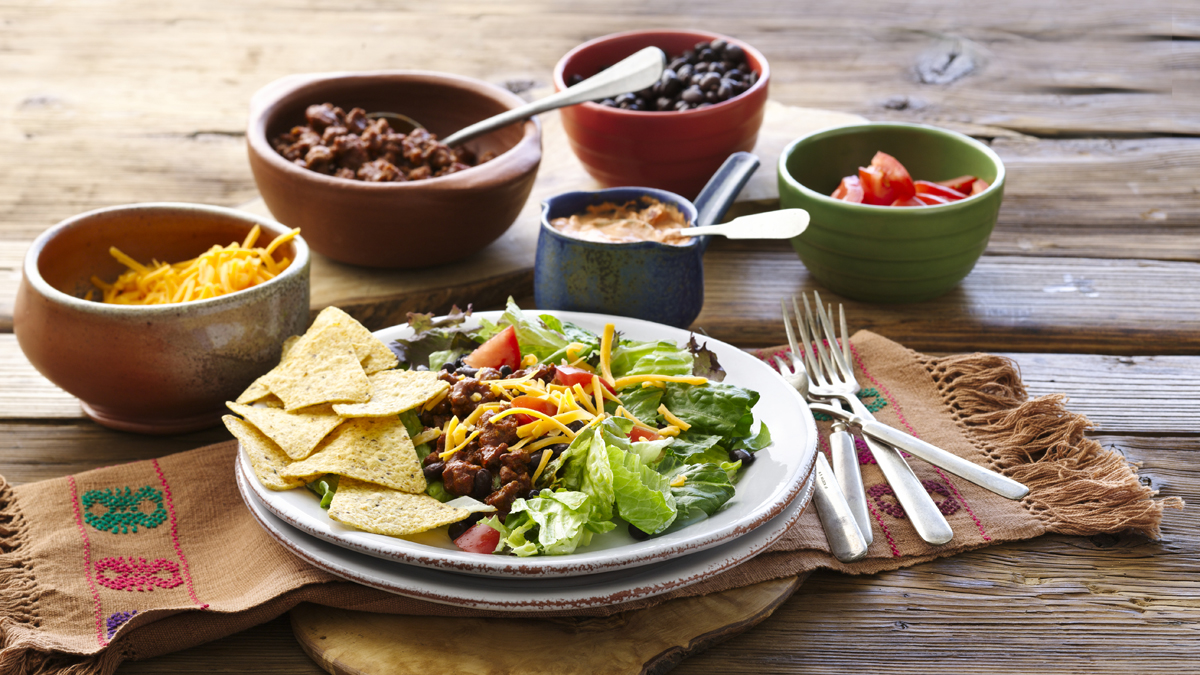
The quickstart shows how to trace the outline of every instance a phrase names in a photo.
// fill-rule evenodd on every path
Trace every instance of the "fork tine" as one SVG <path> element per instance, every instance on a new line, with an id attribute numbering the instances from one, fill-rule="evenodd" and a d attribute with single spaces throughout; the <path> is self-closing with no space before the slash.
<path id="1" fill-rule="evenodd" d="M 821 368 L 814 355 L 811 348 L 812 340 L 805 321 L 794 295 L 792 301 L 797 327 L 801 334 L 801 338 L 804 348 L 800 352 L 803 356 L 806 369 L 810 381 L 819 385 L 823 383 Z M 807 298 L 805 302 L 807 307 Z"/>
<path id="2" fill-rule="evenodd" d="M 846 318 L 843 305 L 839 303 L 840 330 L 843 356 L 844 361 L 852 377 L 853 377 L 853 361 L 851 355 L 849 337 Z"/>
<path id="3" fill-rule="evenodd" d="M 832 311 L 831 307 L 827 310 L 825 306 L 820 302 L 819 295 L 815 292 L 818 316 L 825 339 L 830 343 L 828 357 L 831 370 L 830 376 L 831 380 L 835 375 L 841 382 L 848 382 L 853 380 L 853 373 L 849 366 L 848 359 L 844 358 L 844 347 L 840 345 L 832 324 Z"/>
<path id="4" fill-rule="evenodd" d="M 780 303 L 784 322 L 790 348 L 794 357 L 799 355 L 799 349 L 789 316 L 787 307 L 785 301 L 781 298 Z"/>
<path id="5" fill-rule="evenodd" d="M 808 324 L 808 328 L 811 332 L 812 341 L 817 353 L 817 359 L 820 363 L 820 368 L 824 382 L 831 383 L 840 375 L 832 361 L 830 351 L 825 344 L 825 340 L 821 338 L 823 331 L 817 316 L 821 307 L 819 297 L 814 291 L 815 300 L 818 308 L 818 313 L 814 313 L 806 295 L 803 299 L 805 307 L 805 318 Z"/>

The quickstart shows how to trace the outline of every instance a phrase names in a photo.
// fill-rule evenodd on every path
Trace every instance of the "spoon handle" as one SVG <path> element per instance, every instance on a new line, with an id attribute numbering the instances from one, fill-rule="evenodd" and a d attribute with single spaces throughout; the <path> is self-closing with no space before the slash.
<path id="1" fill-rule="evenodd" d="M 598 100 L 649 87 L 659 80 L 667 63 L 666 53 L 656 47 L 647 47 L 594 76 L 555 94 L 495 116 L 469 126 L 446 137 L 443 141 L 446 145 L 458 144 L 488 132 L 543 112 L 588 101 Z"/>
<path id="2" fill-rule="evenodd" d="M 732 239 L 789 239 L 803 233 L 809 222 L 809 215 L 804 209 L 785 209 L 776 211 L 739 217 L 725 224 L 691 227 L 680 230 L 679 234 L 686 236 L 719 235 Z"/>

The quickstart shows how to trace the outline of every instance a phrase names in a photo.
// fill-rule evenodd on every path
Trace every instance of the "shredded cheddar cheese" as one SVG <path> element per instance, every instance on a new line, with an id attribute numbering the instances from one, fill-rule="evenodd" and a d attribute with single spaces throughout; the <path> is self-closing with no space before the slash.
<path id="1" fill-rule="evenodd" d="M 255 248 L 254 244 L 262 230 L 256 224 L 242 243 L 234 242 L 225 247 L 214 246 L 197 258 L 174 264 L 153 261 L 148 265 L 143 265 L 114 246 L 109 248 L 109 254 L 129 269 L 110 284 L 94 276 L 90 280 L 102 293 L 101 301 L 110 304 L 141 305 L 178 303 L 215 297 L 247 289 L 270 280 L 290 265 L 290 259 L 275 260 L 273 256 L 280 246 L 294 238 L 299 228 L 278 236 L 265 248 Z"/>
<path id="2" fill-rule="evenodd" d="M 611 385 L 614 381 L 611 370 L 611 354 L 615 330 L 615 326 L 610 323 L 606 324 L 601 338 L 600 351 L 600 375 Z"/>
<path id="3" fill-rule="evenodd" d="M 687 431 L 691 425 L 676 416 L 667 408 L 665 404 L 660 404 L 657 410 L 669 423 L 677 427 L 682 431 Z"/>
<path id="4" fill-rule="evenodd" d="M 545 469 L 551 459 L 552 453 L 548 452 L 544 452 L 538 466 L 531 479 L 531 483 L 536 483 Z"/>
<path id="5" fill-rule="evenodd" d="M 632 375 L 620 378 L 613 383 L 613 387 L 618 390 L 622 389 L 631 385 L 647 382 L 675 382 L 689 384 L 698 386 L 707 384 L 708 380 L 702 377 L 688 376 L 677 376 L 650 374 L 644 375 Z"/>

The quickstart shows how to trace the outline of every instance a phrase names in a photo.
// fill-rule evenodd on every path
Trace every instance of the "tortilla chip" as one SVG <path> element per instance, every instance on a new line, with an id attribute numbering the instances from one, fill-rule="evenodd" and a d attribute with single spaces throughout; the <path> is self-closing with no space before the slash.
<path id="1" fill-rule="evenodd" d="M 308 332 L 312 332 L 331 325 L 338 326 L 352 344 L 364 370 L 368 374 L 394 368 L 398 365 L 398 359 L 389 348 L 356 320 L 337 307 L 330 306 L 320 312 Z"/>
<path id="2" fill-rule="evenodd" d="M 359 529 L 384 535 L 401 536 L 423 532 L 463 520 L 470 515 L 471 511 L 446 505 L 425 494 L 409 494 L 342 477 L 328 511 L 330 518 Z"/>
<path id="3" fill-rule="evenodd" d="M 264 377 L 271 392 L 283 400 L 286 410 L 291 411 L 323 403 L 362 403 L 370 399 L 370 383 L 349 341 L 337 326 L 327 326 L 316 331 L 311 331 L 295 344 L 281 363 Z"/>
<path id="4" fill-rule="evenodd" d="M 343 423 L 326 438 L 316 452 L 306 459 L 292 464 L 281 471 L 284 477 L 307 478 L 328 473 L 338 474 L 411 493 L 423 493 L 427 486 L 414 446 L 403 424 L 398 417 L 383 418 L 352 418 Z"/>
<path id="5" fill-rule="evenodd" d="M 228 429 L 240 442 L 241 451 L 246 453 L 261 483 L 270 490 L 287 490 L 303 486 L 307 482 L 302 479 L 280 476 L 280 470 L 291 462 L 286 454 L 269 438 L 252 425 L 245 421 L 232 415 L 225 415 L 222 419 Z"/>
<path id="6" fill-rule="evenodd" d="M 236 399 L 237 403 L 246 404 L 252 404 L 272 394 L 267 383 L 267 375 L 258 378 Z"/>
<path id="7" fill-rule="evenodd" d="M 282 345 L 281 356 L 281 361 L 287 358 L 288 353 L 293 346 L 300 340 L 302 336 L 291 336 L 284 341 Z"/>
<path id="8" fill-rule="evenodd" d="M 439 379 L 435 371 L 387 370 L 369 376 L 371 387 L 371 397 L 368 403 L 348 404 L 334 404 L 333 411 L 344 417 L 383 417 L 394 416 L 423 404 L 450 386 L 447 382 Z"/>
<path id="9" fill-rule="evenodd" d="M 323 438 L 342 422 L 342 418 L 335 414 L 329 405 L 318 406 L 289 413 L 283 410 L 269 407 L 250 406 L 227 402 L 227 407 L 239 414 L 256 427 L 279 446 L 291 460 L 301 460 L 311 455 Z"/>

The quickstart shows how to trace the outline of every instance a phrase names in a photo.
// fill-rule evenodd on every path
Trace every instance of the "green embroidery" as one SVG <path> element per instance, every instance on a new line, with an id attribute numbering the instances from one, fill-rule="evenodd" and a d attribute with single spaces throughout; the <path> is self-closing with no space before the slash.
<path id="1" fill-rule="evenodd" d="M 881 410 L 887 406 L 888 402 L 876 388 L 864 388 L 859 391 L 857 395 L 860 400 L 870 412 L 875 413 Z M 832 421 L 832 417 L 823 413 L 814 412 L 814 418 L 818 421 Z"/>
<path id="2" fill-rule="evenodd" d="M 92 490 L 85 493 L 81 498 L 85 521 L 94 528 L 103 531 L 110 531 L 115 534 L 136 533 L 139 526 L 146 528 L 155 528 L 166 520 L 167 515 L 162 492 L 149 484 L 141 488 L 135 493 L 128 486 L 123 489 Z M 101 515 L 97 515 L 90 510 L 93 505 L 103 506 L 107 510 Z M 142 502 L 151 502 L 155 507 L 152 512 L 146 512 L 141 507 Z"/>

